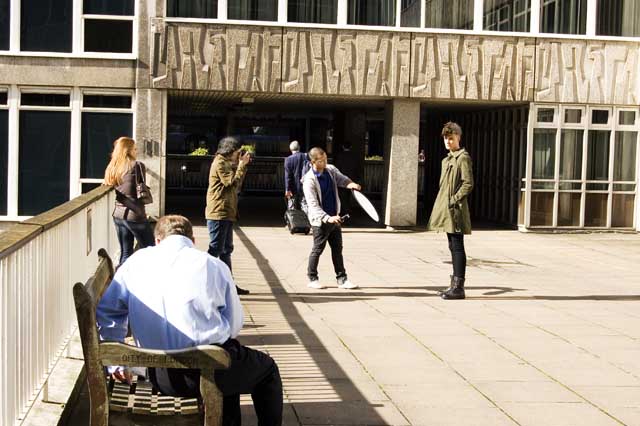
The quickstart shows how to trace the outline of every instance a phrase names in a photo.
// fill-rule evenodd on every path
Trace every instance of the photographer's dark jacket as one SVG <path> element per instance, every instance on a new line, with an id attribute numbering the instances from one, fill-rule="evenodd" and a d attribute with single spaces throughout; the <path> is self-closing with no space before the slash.
<path id="1" fill-rule="evenodd" d="M 233 164 L 230 160 L 219 154 L 215 156 L 210 169 L 208 192 L 207 190 L 205 217 L 210 220 L 222 220 L 237 221 L 238 217 L 238 192 L 247 169 L 245 163 L 240 162 L 236 170 L 234 170 Z"/>
<path id="2" fill-rule="evenodd" d="M 449 233 L 456 233 L 471 234 L 471 222 L 467 199 L 474 186 L 471 156 L 464 148 L 454 152 L 450 152 L 443 160 L 440 181 L 440 188 L 431 215 L 428 225 L 428 229 L 434 231 L 443 231 Z"/>

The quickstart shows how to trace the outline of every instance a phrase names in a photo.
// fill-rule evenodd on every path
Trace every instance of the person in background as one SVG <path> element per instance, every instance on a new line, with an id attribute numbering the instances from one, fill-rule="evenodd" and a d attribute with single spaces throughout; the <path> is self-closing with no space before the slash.
<path id="1" fill-rule="evenodd" d="M 309 155 L 311 163 L 311 169 L 303 176 L 303 188 L 308 207 L 308 216 L 313 230 L 313 247 L 309 257 L 307 274 L 309 280 L 308 287 L 319 289 L 325 288 L 320 284 L 317 270 L 320 257 L 328 242 L 331 248 L 332 258 L 338 287 L 344 289 L 354 289 L 359 287 L 348 280 L 344 264 L 342 252 L 343 247 L 341 226 L 342 222 L 340 214 L 340 200 L 338 194 L 338 187 L 360 190 L 360 186 L 342 173 L 335 167 L 327 164 L 327 156 L 324 150 L 316 147 L 310 150 Z"/>
<path id="2" fill-rule="evenodd" d="M 136 344 L 143 348 L 163 350 L 183 349 L 199 345 L 218 345 L 229 353 L 231 363 L 229 369 L 215 371 L 215 382 L 223 395 L 223 425 L 241 425 L 240 394 L 251 394 L 259 425 L 281 425 L 283 404 L 282 384 L 277 364 L 269 355 L 242 345 L 236 339 L 243 325 L 244 313 L 229 269 L 223 262 L 195 248 L 192 224 L 184 216 L 170 215 L 159 219 L 155 228 L 156 246 L 138 251 L 116 273 L 97 306 L 96 315 L 99 335 L 102 340 L 123 342 L 129 326 Z M 200 370 L 149 368 L 150 382 L 165 395 L 185 397 L 199 397 Z M 108 370 L 116 380 L 131 382 L 131 370 L 112 365 Z"/>
<path id="3" fill-rule="evenodd" d="M 135 141 L 128 137 L 120 137 L 114 141 L 110 161 L 105 171 L 104 184 L 115 187 L 116 198 L 114 210 L 112 214 L 120 247 L 120 258 L 118 268 L 133 254 L 135 240 L 137 240 L 139 247 L 142 248 L 154 245 L 153 232 L 147 218 L 145 204 L 137 198 L 137 182 L 142 181 L 146 173 L 146 168 L 144 164 L 136 160 L 137 152 Z"/>
<path id="4" fill-rule="evenodd" d="M 233 225 L 238 219 L 238 192 L 251 159 L 250 153 L 246 152 L 241 155 L 241 143 L 233 137 L 226 137 L 220 140 L 216 154 L 210 169 L 208 190 L 207 190 L 205 214 L 210 240 L 208 253 L 224 262 L 232 272 L 231 255 L 234 249 L 233 240 Z M 238 294 L 243 295 L 249 294 L 249 290 L 237 287 Z M 237 163 L 237 168 L 233 168 Z"/>
<path id="5" fill-rule="evenodd" d="M 468 202 L 468 197 L 474 186 L 471 157 L 461 144 L 462 131 L 460 126 L 453 122 L 447 122 L 442 131 L 445 146 L 449 153 L 442 161 L 440 188 L 428 224 L 429 230 L 446 232 L 453 265 L 453 273 L 450 277 L 450 287 L 441 293 L 442 299 L 465 299 L 464 287 L 466 271 L 466 254 L 464 246 L 464 234 L 471 234 L 471 223 Z"/>
<path id="6" fill-rule="evenodd" d="M 303 175 L 303 171 L 308 160 L 306 153 L 300 152 L 300 146 L 299 142 L 294 140 L 290 143 L 289 148 L 292 154 L 286 158 L 284 165 L 285 187 L 285 196 L 289 202 L 289 206 L 295 209 L 300 209 L 302 206 L 304 201 L 304 197 L 301 180 Z"/>

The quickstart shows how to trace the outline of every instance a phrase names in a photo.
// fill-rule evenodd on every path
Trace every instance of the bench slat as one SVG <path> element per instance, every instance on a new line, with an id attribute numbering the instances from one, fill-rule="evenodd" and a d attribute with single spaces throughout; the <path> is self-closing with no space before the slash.
<path id="1" fill-rule="evenodd" d="M 103 365 L 142 366 L 160 368 L 199 369 L 205 368 L 210 369 L 227 369 L 231 363 L 228 353 L 220 347 L 211 345 L 203 345 L 181 350 L 159 350 L 145 349 L 116 342 L 101 342 L 99 346 L 99 358 Z"/>

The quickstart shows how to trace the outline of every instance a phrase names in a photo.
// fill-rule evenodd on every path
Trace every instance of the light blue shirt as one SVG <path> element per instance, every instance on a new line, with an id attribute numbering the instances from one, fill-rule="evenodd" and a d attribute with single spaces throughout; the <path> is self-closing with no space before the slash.
<path id="1" fill-rule="evenodd" d="M 220 344 L 237 336 L 243 325 L 243 310 L 229 269 L 223 262 L 196 248 L 188 237 L 173 235 L 164 239 L 156 246 L 137 251 L 119 268 L 99 303 L 96 310 L 99 335 L 102 340 L 124 341 L 129 323 L 135 343 L 140 347 L 152 349 L 181 349 L 202 344 Z"/>

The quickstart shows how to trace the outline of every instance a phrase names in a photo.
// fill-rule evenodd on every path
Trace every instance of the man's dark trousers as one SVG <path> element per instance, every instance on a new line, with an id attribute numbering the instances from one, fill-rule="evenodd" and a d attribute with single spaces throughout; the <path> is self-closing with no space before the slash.
<path id="1" fill-rule="evenodd" d="M 242 346 L 236 339 L 231 339 L 221 346 L 229 353 L 231 360 L 230 369 L 215 371 L 215 380 L 216 384 L 223 394 L 223 426 L 235 426 L 241 424 L 240 400 L 240 394 L 251 394 L 258 421 L 258 426 L 278 426 L 282 424 L 283 396 L 281 379 L 277 365 L 274 360 L 265 353 Z M 184 397 L 200 397 L 199 387 L 200 370 L 172 369 L 149 369 L 150 380 L 159 391 L 166 395 Z"/>
<path id="2" fill-rule="evenodd" d="M 308 278 L 311 280 L 318 280 L 318 267 L 319 259 L 325 248 L 328 241 L 331 249 L 332 260 L 337 278 L 346 278 L 346 273 L 343 260 L 342 249 L 343 249 L 341 227 L 337 225 L 329 223 L 323 223 L 321 227 L 312 226 L 313 236 L 313 247 L 309 257 L 308 270 Z"/>

